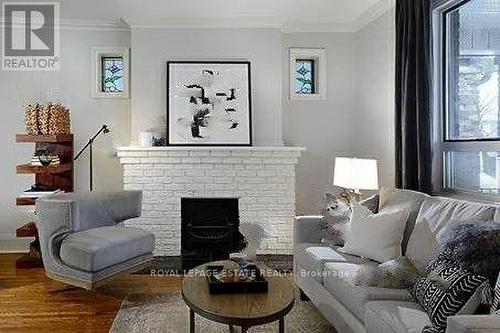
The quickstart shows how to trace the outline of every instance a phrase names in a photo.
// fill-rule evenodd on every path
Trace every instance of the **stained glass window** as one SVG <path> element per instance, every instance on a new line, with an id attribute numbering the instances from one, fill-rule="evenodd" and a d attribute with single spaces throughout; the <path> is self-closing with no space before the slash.
<path id="1" fill-rule="evenodd" d="M 295 65 L 296 74 L 295 85 L 297 94 L 315 94 L 315 79 L 314 74 L 315 68 L 314 70 L 315 61 L 311 59 L 296 59 L 296 67 Z"/>
<path id="2" fill-rule="evenodd" d="M 102 57 L 102 91 L 109 93 L 119 93 L 123 92 L 124 86 L 124 63 L 122 57 Z"/>

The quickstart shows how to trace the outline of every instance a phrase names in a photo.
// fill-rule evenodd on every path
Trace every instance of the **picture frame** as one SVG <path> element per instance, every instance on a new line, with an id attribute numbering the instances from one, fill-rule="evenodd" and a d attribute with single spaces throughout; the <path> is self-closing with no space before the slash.
<path id="1" fill-rule="evenodd" d="M 167 61 L 167 145 L 174 146 L 252 146 L 252 132 L 251 63 L 247 61 Z"/>

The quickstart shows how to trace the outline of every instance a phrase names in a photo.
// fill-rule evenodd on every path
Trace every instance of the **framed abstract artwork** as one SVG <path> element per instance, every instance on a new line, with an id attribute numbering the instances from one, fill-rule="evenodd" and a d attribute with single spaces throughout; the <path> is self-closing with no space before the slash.
<path id="1" fill-rule="evenodd" d="M 245 61 L 237 62 L 231 61 L 210 62 L 168 61 L 167 66 L 167 145 L 207 146 L 252 146 L 252 141 L 251 82 L 250 63 Z"/>

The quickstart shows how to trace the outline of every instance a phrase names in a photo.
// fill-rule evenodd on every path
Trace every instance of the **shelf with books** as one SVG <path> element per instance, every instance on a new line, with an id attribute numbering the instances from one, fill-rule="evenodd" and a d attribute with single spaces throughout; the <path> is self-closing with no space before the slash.
<path id="1" fill-rule="evenodd" d="M 73 160 L 74 156 L 73 134 L 28 135 L 24 134 L 16 134 L 16 142 L 21 143 L 35 143 L 35 152 L 42 151 L 48 152 L 52 156 L 57 156 L 57 163 L 48 166 L 34 165 L 34 157 L 32 156 L 29 163 L 18 165 L 16 167 L 16 174 L 33 174 L 35 177 L 35 184 L 33 188 L 24 192 L 16 197 L 16 205 L 21 206 L 30 206 L 35 205 L 36 199 L 42 196 L 51 194 L 55 191 L 72 192 L 74 179 L 74 164 Z M 42 261 L 39 249 L 38 235 L 35 225 L 30 223 L 19 228 L 17 234 L 18 237 L 36 237 L 30 246 L 30 252 L 25 255 L 16 262 L 16 267 L 21 268 L 33 268 L 42 266 Z"/>

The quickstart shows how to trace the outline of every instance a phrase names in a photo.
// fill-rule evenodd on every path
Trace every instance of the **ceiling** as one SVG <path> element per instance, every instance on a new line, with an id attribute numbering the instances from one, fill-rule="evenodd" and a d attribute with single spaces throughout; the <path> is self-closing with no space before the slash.
<path id="1" fill-rule="evenodd" d="M 370 21 L 379 16 L 389 9 L 394 0 L 84 0 L 60 0 L 61 20 L 115 20 L 122 19 L 131 26 L 150 26 L 154 25 L 171 26 L 235 26 L 264 27 L 279 26 L 283 28 L 302 30 L 354 30 L 365 21 Z"/>

